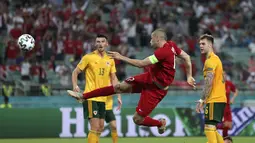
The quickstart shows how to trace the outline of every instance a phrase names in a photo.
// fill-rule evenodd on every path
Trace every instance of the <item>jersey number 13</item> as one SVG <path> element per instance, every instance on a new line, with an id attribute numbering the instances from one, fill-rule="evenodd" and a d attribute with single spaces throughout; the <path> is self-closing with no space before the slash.
<path id="1" fill-rule="evenodd" d="M 99 68 L 99 75 L 103 76 L 105 71 L 105 68 Z"/>

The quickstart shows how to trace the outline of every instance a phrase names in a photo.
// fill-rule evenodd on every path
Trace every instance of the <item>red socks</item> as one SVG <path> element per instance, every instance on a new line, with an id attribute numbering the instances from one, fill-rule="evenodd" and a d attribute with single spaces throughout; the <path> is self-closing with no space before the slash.
<path id="1" fill-rule="evenodd" d="M 111 84 L 111 86 L 109 86 L 97 89 L 90 92 L 84 93 L 83 94 L 83 98 L 86 99 L 97 97 L 104 96 L 108 96 L 114 94 L 115 94 L 114 88 Z"/>
<path id="2" fill-rule="evenodd" d="M 229 136 L 228 135 L 228 128 L 224 128 L 223 131 L 223 137 Z"/>
<path id="3" fill-rule="evenodd" d="M 142 125 L 150 127 L 154 126 L 161 127 L 162 125 L 162 123 L 158 120 L 156 120 L 148 116 L 144 118 L 144 121 L 139 125 Z"/>

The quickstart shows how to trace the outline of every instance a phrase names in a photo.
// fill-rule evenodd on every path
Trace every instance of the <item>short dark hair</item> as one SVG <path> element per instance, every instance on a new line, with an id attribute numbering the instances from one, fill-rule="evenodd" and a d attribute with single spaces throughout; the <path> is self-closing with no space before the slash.
<path id="1" fill-rule="evenodd" d="M 229 140 L 233 143 L 233 141 L 231 137 L 230 136 L 226 136 L 225 138 L 224 136 L 224 140 Z"/>
<path id="2" fill-rule="evenodd" d="M 213 36 L 208 34 L 206 34 L 202 35 L 199 39 L 199 41 L 205 39 L 206 39 L 212 43 L 213 45 L 214 41 L 214 37 Z"/>
<path id="3" fill-rule="evenodd" d="M 108 40 L 107 36 L 106 36 L 102 34 L 97 34 L 96 38 L 106 38 L 104 39 Z"/>

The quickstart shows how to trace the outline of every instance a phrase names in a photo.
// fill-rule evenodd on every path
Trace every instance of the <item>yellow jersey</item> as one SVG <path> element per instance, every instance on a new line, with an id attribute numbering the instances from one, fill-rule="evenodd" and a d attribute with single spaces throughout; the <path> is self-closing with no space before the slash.
<path id="1" fill-rule="evenodd" d="M 116 73 L 116 69 L 115 64 L 113 59 L 105 53 L 103 57 L 100 56 L 97 50 L 96 50 L 91 53 L 87 54 L 84 56 L 83 56 L 81 60 L 77 66 L 80 70 L 84 71 L 85 73 L 86 82 L 85 89 L 84 93 L 89 92 L 96 89 L 111 85 L 111 81 L 110 74 L 112 73 Z M 94 97 L 96 98 L 87 99 L 89 100 L 101 102 L 106 102 L 107 97 Z"/>
<path id="2" fill-rule="evenodd" d="M 211 52 L 206 60 L 204 65 L 203 72 L 204 77 L 206 77 L 207 72 L 213 72 L 214 74 L 214 76 L 212 88 L 210 95 L 205 99 L 206 103 L 223 102 L 227 102 L 226 96 L 225 83 L 222 63 L 219 57 L 212 52 Z"/>
<path id="3" fill-rule="evenodd" d="M 107 98 L 105 108 L 107 110 L 112 110 L 113 108 L 113 97 L 111 96 L 107 96 Z"/>

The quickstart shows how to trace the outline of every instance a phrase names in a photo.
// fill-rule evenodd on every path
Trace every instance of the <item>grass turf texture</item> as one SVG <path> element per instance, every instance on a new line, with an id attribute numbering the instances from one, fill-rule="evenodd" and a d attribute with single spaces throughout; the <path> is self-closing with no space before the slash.
<path id="1" fill-rule="evenodd" d="M 159 137 L 155 138 L 119 138 L 119 143 L 162 143 L 206 143 L 206 141 L 207 141 L 205 137 L 178 137 L 162 138 Z M 0 139 L 0 143 L 87 143 L 87 139 L 79 138 L 68 138 L 64 139 L 54 138 L 40 138 L 38 139 Z M 254 142 L 254 138 L 252 137 L 233 137 L 233 139 L 234 143 L 250 143 Z M 100 141 L 100 143 L 112 143 L 112 142 L 111 138 L 101 138 Z"/>

